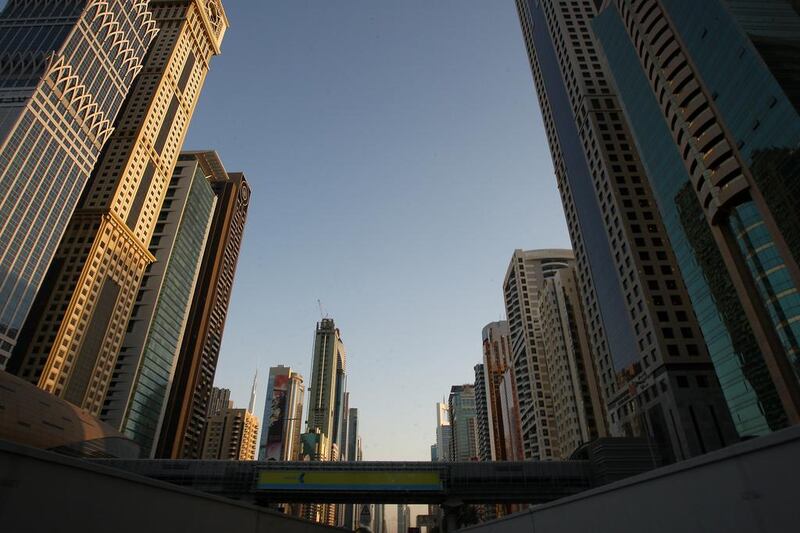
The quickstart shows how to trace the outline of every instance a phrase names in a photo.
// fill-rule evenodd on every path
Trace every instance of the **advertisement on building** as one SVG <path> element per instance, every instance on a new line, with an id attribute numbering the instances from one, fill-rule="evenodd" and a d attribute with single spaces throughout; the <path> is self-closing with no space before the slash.
<path id="1" fill-rule="evenodd" d="M 268 430 L 266 442 L 265 460 L 270 461 L 279 461 L 283 460 L 282 453 L 283 435 L 286 418 L 291 416 L 286 412 L 289 381 L 289 376 L 285 374 L 275 375 L 272 390 L 271 406 L 268 421 Z"/>

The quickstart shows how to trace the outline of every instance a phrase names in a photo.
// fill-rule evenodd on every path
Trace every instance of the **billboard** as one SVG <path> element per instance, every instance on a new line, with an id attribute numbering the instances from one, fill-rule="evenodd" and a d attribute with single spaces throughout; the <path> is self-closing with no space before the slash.
<path id="1" fill-rule="evenodd" d="M 274 377 L 273 382 L 271 404 L 267 426 L 268 428 L 265 446 L 265 453 L 264 460 L 271 461 L 284 461 L 283 452 L 284 430 L 286 419 L 291 416 L 287 411 L 287 401 L 289 385 L 289 374 L 279 374 Z"/>
<path id="2" fill-rule="evenodd" d="M 305 491 L 377 491 L 392 492 L 415 491 L 442 491 L 442 482 L 439 471 L 377 471 L 329 470 L 263 470 L 258 473 L 256 490 Z"/>

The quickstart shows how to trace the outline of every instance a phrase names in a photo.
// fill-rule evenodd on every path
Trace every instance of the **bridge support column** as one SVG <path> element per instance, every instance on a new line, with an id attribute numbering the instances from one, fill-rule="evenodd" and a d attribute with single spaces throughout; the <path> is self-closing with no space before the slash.
<path id="1" fill-rule="evenodd" d="M 443 512 L 443 524 L 442 522 L 443 533 L 454 533 L 458 528 L 458 520 L 460 509 L 464 505 L 462 501 L 453 500 L 449 500 L 442 504 L 441 508 Z"/>

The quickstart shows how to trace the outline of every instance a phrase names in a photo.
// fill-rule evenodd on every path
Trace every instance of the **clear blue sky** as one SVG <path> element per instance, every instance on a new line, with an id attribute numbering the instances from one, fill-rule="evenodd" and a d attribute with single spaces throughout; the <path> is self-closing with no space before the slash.
<path id="1" fill-rule="evenodd" d="M 231 389 L 237 405 L 245 406 L 256 365 L 264 378 L 269 365 L 286 364 L 309 376 L 315 322 L 320 318 L 317 299 L 341 329 L 346 346 L 351 406 L 358 407 L 366 460 L 429 459 L 429 446 L 434 440 L 435 407 L 452 385 L 473 381 L 473 366 L 481 360 L 481 328 L 504 315 L 501 283 L 514 248 L 570 247 L 513 0 L 351 0 L 334 2 L 327 0 L 226 1 L 231 24 L 221 55 L 214 60 L 185 148 L 217 150 L 229 171 L 244 171 L 254 191 L 215 383 Z M 256 414 L 261 415 L 265 391 L 263 379 Z"/>

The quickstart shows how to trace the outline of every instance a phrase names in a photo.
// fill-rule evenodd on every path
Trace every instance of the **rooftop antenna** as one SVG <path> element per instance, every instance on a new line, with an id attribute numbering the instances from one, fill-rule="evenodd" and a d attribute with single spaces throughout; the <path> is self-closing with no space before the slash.
<path id="1" fill-rule="evenodd" d="M 317 301 L 319 309 L 321 319 L 329 318 L 327 314 L 323 312 L 323 307 L 319 298 Z"/>

